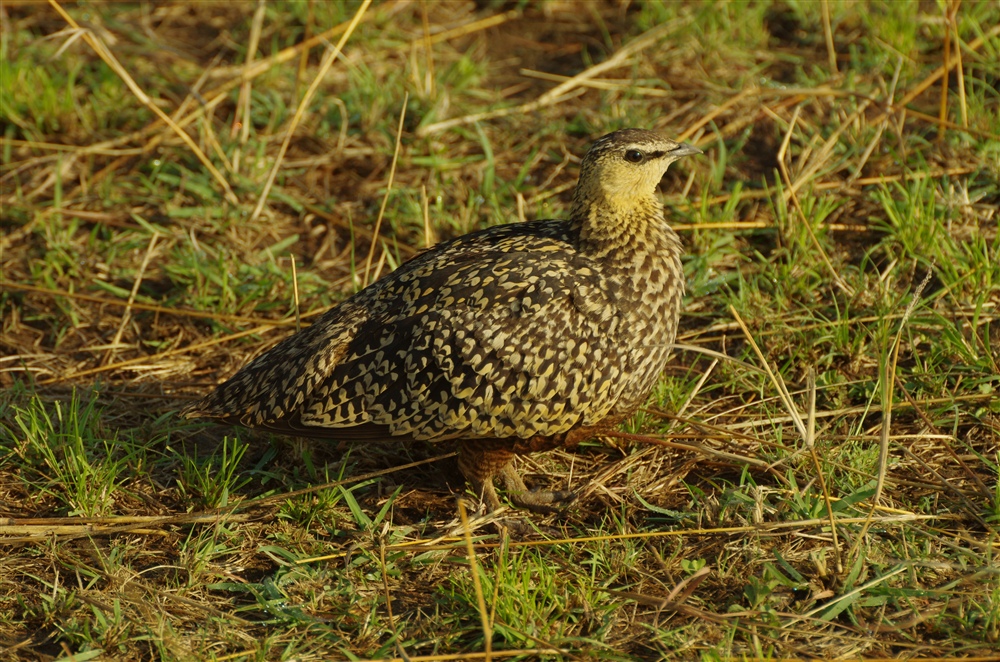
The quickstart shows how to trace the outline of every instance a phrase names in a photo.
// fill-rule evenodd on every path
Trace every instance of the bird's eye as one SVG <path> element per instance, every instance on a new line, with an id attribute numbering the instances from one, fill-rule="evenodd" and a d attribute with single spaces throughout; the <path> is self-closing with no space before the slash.
<path id="1" fill-rule="evenodd" d="M 628 162 L 635 164 L 641 163 L 644 160 L 645 156 L 643 152 L 636 149 L 632 149 L 625 152 L 624 157 Z"/>

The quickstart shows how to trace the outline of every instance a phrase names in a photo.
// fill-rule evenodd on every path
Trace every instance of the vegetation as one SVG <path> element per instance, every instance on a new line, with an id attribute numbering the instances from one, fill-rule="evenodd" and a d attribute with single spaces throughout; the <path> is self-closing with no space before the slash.
<path id="1" fill-rule="evenodd" d="M 1000 638 L 1000 397 L 1000 7 L 994 2 L 453 2 L 81 3 L 3 3 L 2 18 L 0 384 L 0 655 L 5 660 L 609 659 L 947 656 L 992 654 Z M 463 483 L 444 445 L 339 446 L 184 420 L 176 412 L 295 328 L 436 241 L 488 225 L 565 213 L 580 158 L 592 138 L 624 126 L 648 127 L 702 146 L 707 155 L 675 164 L 662 185 L 667 214 L 687 245 L 688 295 L 675 357 L 647 406 L 610 438 L 520 461 L 534 484 L 579 491 L 577 503 L 554 517 L 508 511 L 485 518 L 455 502 Z"/>

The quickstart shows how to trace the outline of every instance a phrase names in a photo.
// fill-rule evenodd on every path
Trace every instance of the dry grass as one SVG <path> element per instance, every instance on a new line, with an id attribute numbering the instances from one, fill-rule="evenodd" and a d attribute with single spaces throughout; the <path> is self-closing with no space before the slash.
<path id="1" fill-rule="evenodd" d="M 1000 236 L 1000 12 L 993 3 L 848 3 L 549 3 L 512 7 L 498 3 L 193 3 L 53 5 L 5 2 L 2 17 L 0 388 L 0 658 L 13 660 L 86 659 L 552 659 L 990 657 L 1000 637 L 1000 573 L 995 562 L 1000 504 Z M 689 292 L 678 351 L 647 407 L 609 439 L 521 461 L 536 483 L 579 492 L 578 502 L 562 516 L 469 518 L 453 497 L 461 487 L 448 447 L 426 446 L 339 447 L 181 421 L 176 411 L 308 319 L 434 242 L 486 225 L 562 213 L 588 141 L 622 125 L 648 127 L 698 143 L 708 154 L 674 166 L 662 186 L 669 216 L 687 244 Z"/>

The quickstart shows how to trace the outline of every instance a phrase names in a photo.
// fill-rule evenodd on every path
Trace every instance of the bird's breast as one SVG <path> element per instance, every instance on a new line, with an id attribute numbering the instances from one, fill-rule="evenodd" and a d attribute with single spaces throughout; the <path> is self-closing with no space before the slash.
<path id="1" fill-rule="evenodd" d="M 616 293 L 616 307 L 621 318 L 619 333 L 623 346 L 628 347 L 627 362 L 622 371 L 628 382 L 623 389 L 619 403 L 615 409 L 617 413 L 626 414 L 642 403 L 655 385 L 668 359 L 676 334 L 684 285 L 683 269 L 680 259 L 681 246 L 674 234 L 659 241 L 636 242 L 631 251 L 623 252 L 606 264 L 605 275 L 622 283 Z"/>

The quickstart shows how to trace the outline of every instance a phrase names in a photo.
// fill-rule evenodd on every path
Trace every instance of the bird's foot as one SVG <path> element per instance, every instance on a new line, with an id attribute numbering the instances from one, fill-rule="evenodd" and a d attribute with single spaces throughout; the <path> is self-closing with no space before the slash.
<path id="1" fill-rule="evenodd" d="M 544 513 L 552 513 L 559 512 L 566 506 L 573 502 L 578 497 L 573 491 L 546 491 L 542 490 L 534 491 L 528 489 L 512 465 L 508 464 L 500 473 L 511 501 L 516 505 L 535 512 Z"/>

